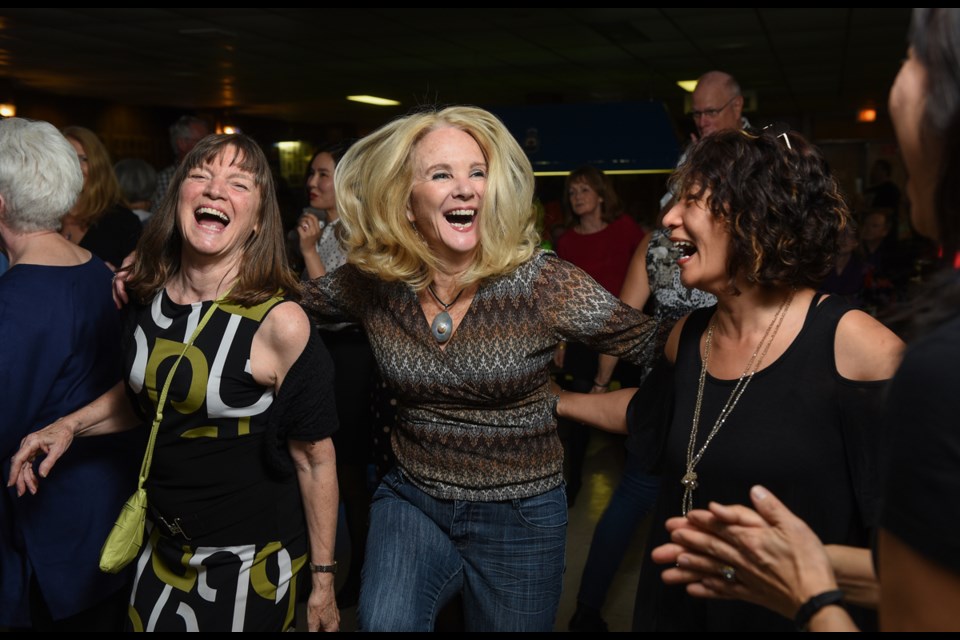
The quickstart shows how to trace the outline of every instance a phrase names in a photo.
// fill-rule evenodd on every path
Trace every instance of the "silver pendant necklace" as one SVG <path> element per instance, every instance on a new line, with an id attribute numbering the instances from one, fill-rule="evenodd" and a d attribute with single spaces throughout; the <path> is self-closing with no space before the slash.
<path id="1" fill-rule="evenodd" d="M 447 342 L 452 335 L 453 327 L 453 321 L 448 311 L 458 300 L 465 289 L 461 289 L 451 303 L 444 303 L 435 292 L 431 284 L 426 287 L 434 300 L 444 309 L 436 315 L 431 324 L 431 331 L 435 339 L 441 344 Z"/>
<path id="2" fill-rule="evenodd" d="M 734 408 L 760 366 L 776 336 L 794 296 L 792 289 L 778 309 L 747 364 L 704 442 L 697 452 L 695 445 L 699 424 L 706 377 L 716 319 L 715 314 L 711 321 L 707 330 L 691 431 L 686 454 L 686 471 L 680 482 L 684 488 L 682 503 L 682 513 L 684 517 L 693 507 L 693 494 L 699 485 L 699 478 L 695 469 L 714 437 L 723 425 Z"/>

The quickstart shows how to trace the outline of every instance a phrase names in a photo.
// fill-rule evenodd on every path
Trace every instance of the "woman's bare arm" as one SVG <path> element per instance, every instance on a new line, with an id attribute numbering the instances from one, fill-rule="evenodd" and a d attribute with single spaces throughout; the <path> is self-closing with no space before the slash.
<path id="1" fill-rule="evenodd" d="M 45 455 L 37 471 L 41 478 L 46 477 L 58 460 L 71 445 L 74 437 L 108 434 L 128 430 L 138 425 L 140 421 L 134 412 L 127 396 L 122 380 L 94 401 L 38 431 L 28 435 L 22 440 L 20 448 L 11 460 L 11 471 L 7 486 L 17 486 L 17 494 L 21 496 L 27 491 L 35 495 L 39 489 L 38 480 L 33 469 L 33 461 L 40 455 Z"/>

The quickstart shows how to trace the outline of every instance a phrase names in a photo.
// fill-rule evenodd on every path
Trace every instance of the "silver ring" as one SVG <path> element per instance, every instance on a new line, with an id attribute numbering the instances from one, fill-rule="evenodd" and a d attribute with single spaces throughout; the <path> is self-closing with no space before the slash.
<path id="1" fill-rule="evenodd" d="M 736 572 L 735 568 L 729 565 L 725 565 L 720 568 L 720 573 L 723 578 L 728 582 L 732 582 L 736 581 Z"/>

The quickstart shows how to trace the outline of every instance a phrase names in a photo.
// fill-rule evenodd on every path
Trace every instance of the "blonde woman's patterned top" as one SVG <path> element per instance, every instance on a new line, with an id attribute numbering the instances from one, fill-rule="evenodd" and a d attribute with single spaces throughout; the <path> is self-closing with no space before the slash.
<path id="1" fill-rule="evenodd" d="M 392 386 L 398 398 L 397 425 L 391 442 L 399 464 L 416 485 L 435 498 L 481 501 L 498 501 L 539 495 L 561 484 L 563 452 L 556 430 L 555 398 L 550 391 L 548 367 L 558 341 L 573 340 L 640 364 L 648 341 L 666 339 L 656 322 L 619 301 L 584 272 L 550 252 L 540 252 L 512 273 L 483 282 L 455 333 L 441 351 L 412 287 L 401 282 L 384 282 L 348 264 L 329 275 L 306 283 L 302 305 L 320 321 L 355 320 L 364 324 L 384 379 Z"/>

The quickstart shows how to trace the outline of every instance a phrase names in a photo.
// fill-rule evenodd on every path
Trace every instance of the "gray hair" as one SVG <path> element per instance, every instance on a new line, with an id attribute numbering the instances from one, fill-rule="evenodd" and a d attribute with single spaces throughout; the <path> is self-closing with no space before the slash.
<path id="1" fill-rule="evenodd" d="M 150 200 L 153 196 L 157 182 L 157 173 L 153 166 L 144 160 L 137 158 L 129 158 L 118 161 L 114 166 L 114 170 L 125 199 L 131 203 Z"/>
<path id="2" fill-rule="evenodd" d="M 19 118 L 0 119 L 0 196 L 3 200 L 5 224 L 21 233 L 58 229 L 62 218 L 74 204 L 83 186 L 83 177 L 76 151 L 61 133 L 50 123 Z"/>
<path id="3" fill-rule="evenodd" d="M 742 91 L 740 86 L 736 79 L 729 73 L 717 70 L 713 70 L 705 73 L 698 80 L 698 86 L 702 83 L 705 85 L 715 83 L 723 87 L 731 97 L 737 97 L 742 95 Z"/>
<path id="4" fill-rule="evenodd" d="M 175 155 L 179 154 L 177 142 L 180 139 L 192 139 L 194 136 L 192 129 L 193 125 L 199 125 L 203 126 L 205 130 L 209 131 L 209 126 L 207 122 L 199 117 L 188 115 L 183 115 L 173 124 L 169 127 L 170 139 L 170 143 Z"/>

